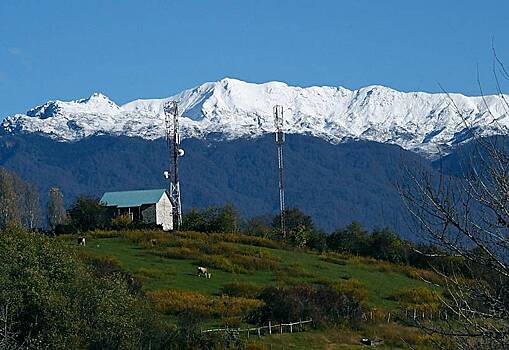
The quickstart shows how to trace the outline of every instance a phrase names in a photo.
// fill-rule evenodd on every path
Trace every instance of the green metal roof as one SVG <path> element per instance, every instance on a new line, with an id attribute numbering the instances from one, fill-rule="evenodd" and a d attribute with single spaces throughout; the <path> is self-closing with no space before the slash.
<path id="1" fill-rule="evenodd" d="M 139 190 L 129 191 L 107 192 L 103 195 L 101 199 L 101 203 L 107 206 L 114 206 L 119 208 L 134 207 L 138 207 L 144 204 L 153 204 L 157 203 L 165 192 L 165 189 L 154 189 L 152 190 Z"/>

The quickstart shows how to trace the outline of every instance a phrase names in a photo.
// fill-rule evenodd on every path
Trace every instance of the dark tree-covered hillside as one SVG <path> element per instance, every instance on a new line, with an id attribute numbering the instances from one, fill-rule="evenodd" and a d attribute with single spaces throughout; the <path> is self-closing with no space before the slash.
<path id="1" fill-rule="evenodd" d="M 371 142 L 350 142 L 336 145 L 308 136 L 288 135 L 285 147 L 287 202 L 289 207 L 297 207 L 313 217 L 318 227 L 329 230 L 357 221 L 363 222 L 367 228 L 388 226 L 404 234 L 408 232 L 405 222 L 407 215 L 393 184 L 404 177 L 404 165 L 417 162 L 428 169 L 431 165 L 427 160 L 398 146 Z M 166 167 L 167 158 L 164 140 L 147 141 L 140 138 L 97 136 L 72 143 L 58 142 L 38 135 L 0 136 L 0 165 L 13 170 L 25 179 L 37 184 L 44 203 L 49 189 L 54 186 L 61 188 L 68 206 L 78 195 L 99 196 L 106 191 L 152 188 L 167 186 L 162 174 Z M 256 139 L 241 139 L 230 141 L 188 139 L 183 142 L 186 153 L 181 162 L 182 190 L 184 211 L 194 207 L 220 206 L 231 202 L 243 216 L 277 213 L 278 207 L 276 151 L 272 135 Z"/>

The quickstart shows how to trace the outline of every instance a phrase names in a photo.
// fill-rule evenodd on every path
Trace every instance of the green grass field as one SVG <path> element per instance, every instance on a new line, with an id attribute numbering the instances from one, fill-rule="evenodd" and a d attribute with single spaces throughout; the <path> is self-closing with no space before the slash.
<path id="1" fill-rule="evenodd" d="M 163 258 L 141 248 L 137 245 L 120 238 L 103 238 L 88 240 L 86 250 L 101 256 L 115 256 L 120 262 L 123 269 L 135 275 L 142 271 L 154 272 L 152 277 L 149 272 L 142 284 L 146 290 L 177 289 L 192 291 L 210 295 L 220 294 L 221 287 L 230 282 L 248 282 L 264 286 L 276 284 L 281 274 L 269 271 L 256 271 L 248 273 L 234 273 L 211 269 L 212 278 L 207 280 L 196 275 L 196 263 L 192 260 Z M 374 305 L 387 308 L 395 307 L 396 302 L 386 299 L 396 291 L 405 288 L 424 286 L 424 282 L 410 278 L 401 273 L 379 271 L 377 267 L 351 260 L 346 260 L 344 265 L 336 264 L 322 261 L 318 254 L 287 250 L 259 247 L 255 248 L 281 259 L 281 266 L 299 266 L 306 272 L 306 276 L 282 276 L 290 278 L 295 278 L 303 282 L 307 281 L 311 282 L 318 277 L 334 280 L 357 279 L 367 287 L 370 300 Z"/>
<path id="2" fill-rule="evenodd" d="M 352 257 L 337 257 L 326 262 L 324 256 L 314 252 L 302 251 L 289 248 L 272 248 L 232 242 L 226 243 L 206 238 L 196 240 L 192 237 L 163 238 L 164 244 L 156 248 L 147 246 L 148 238 L 141 242 L 131 238 L 125 232 L 112 237 L 98 238 L 91 234 L 84 249 L 87 254 L 100 257 L 115 257 L 122 269 L 139 278 L 145 291 L 182 290 L 216 297 L 222 294 L 222 287 L 232 282 L 244 282 L 263 287 L 273 285 L 285 285 L 296 282 L 343 281 L 355 279 L 364 285 L 368 293 L 368 302 L 375 308 L 390 311 L 397 309 L 400 305 L 395 301 L 388 298 L 396 292 L 406 288 L 427 287 L 426 283 L 417 278 L 413 278 L 396 266 L 367 259 Z M 400 333 L 409 333 L 409 329 L 397 324 L 391 324 L 389 328 L 376 326 L 362 327 L 356 330 L 342 329 L 316 330 L 291 334 L 280 334 L 252 339 L 258 346 L 263 345 L 270 349 L 360 349 L 359 339 L 363 336 L 378 336 L 393 340 L 379 349 L 405 348 L 399 345 Z M 163 251 L 169 247 L 196 247 L 199 242 L 201 249 L 208 244 L 212 246 L 219 243 L 223 249 L 266 257 L 278 262 L 272 269 L 256 269 L 241 273 L 228 272 L 223 269 L 209 268 L 212 274 L 210 280 L 197 276 L 196 269 L 199 259 L 193 258 L 169 258 L 157 253 Z M 209 321 L 207 325 L 220 325 Z"/>

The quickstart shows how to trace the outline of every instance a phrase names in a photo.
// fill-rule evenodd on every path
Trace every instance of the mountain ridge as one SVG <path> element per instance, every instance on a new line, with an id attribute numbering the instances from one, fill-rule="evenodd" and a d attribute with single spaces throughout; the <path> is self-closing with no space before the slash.
<path id="1" fill-rule="evenodd" d="M 50 101 L 27 112 L 5 118 L 0 126 L 3 134 L 37 133 L 59 141 L 73 142 L 93 135 L 136 136 L 151 140 L 164 137 L 164 117 L 161 106 L 168 100 L 177 100 L 181 111 L 181 130 L 184 138 L 202 138 L 212 134 L 219 134 L 227 140 L 248 137 L 258 137 L 274 131 L 272 108 L 276 103 L 285 108 L 285 122 L 283 126 L 287 133 L 315 136 L 334 144 L 350 140 L 361 140 L 395 144 L 405 149 L 420 153 L 432 158 L 441 153 L 448 153 L 457 145 L 469 140 L 472 136 L 468 131 L 474 129 L 482 136 L 506 134 L 509 129 L 509 120 L 502 96 L 469 97 L 459 94 L 412 92 L 402 92 L 379 85 L 373 85 L 355 90 L 328 86 L 296 87 L 280 82 L 270 82 L 259 84 L 249 83 L 236 79 L 226 78 L 216 82 L 209 82 L 167 98 L 157 99 L 138 99 L 119 106 L 102 93 L 95 93 L 89 98 L 66 102 L 58 100 Z"/>

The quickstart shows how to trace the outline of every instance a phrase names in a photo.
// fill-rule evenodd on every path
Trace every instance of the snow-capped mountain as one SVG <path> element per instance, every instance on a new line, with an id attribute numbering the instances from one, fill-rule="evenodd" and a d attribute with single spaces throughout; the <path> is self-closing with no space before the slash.
<path id="1" fill-rule="evenodd" d="M 3 133 L 39 133 L 61 141 L 76 141 L 92 135 L 123 135 L 154 139 L 164 136 L 164 116 L 161 105 L 168 100 L 177 100 L 182 116 L 180 120 L 183 137 L 204 137 L 212 133 L 218 133 L 227 139 L 258 136 L 274 131 L 273 106 L 277 104 L 284 106 L 284 128 L 287 133 L 312 135 L 334 143 L 355 139 L 397 144 L 404 148 L 433 156 L 440 150 L 446 152 L 455 145 L 471 138 L 467 124 L 483 135 L 506 134 L 509 127 L 508 109 L 501 96 L 469 97 L 458 94 L 433 94 L 418 92 L 405 93 L 381 86 L 371 86 L 352 91 L 342 87 L 293 87 L 281 82 L 257 84 L 227 78 L 220 81 L 207 83 L 164 99 L 135 100 L 120 107 L 103 94 L 95 93 L 90 98 L 67 102 L 56 100 L 34 108 L 23 114 L 18 114 L 5 118 L 1 126 Z"/>

